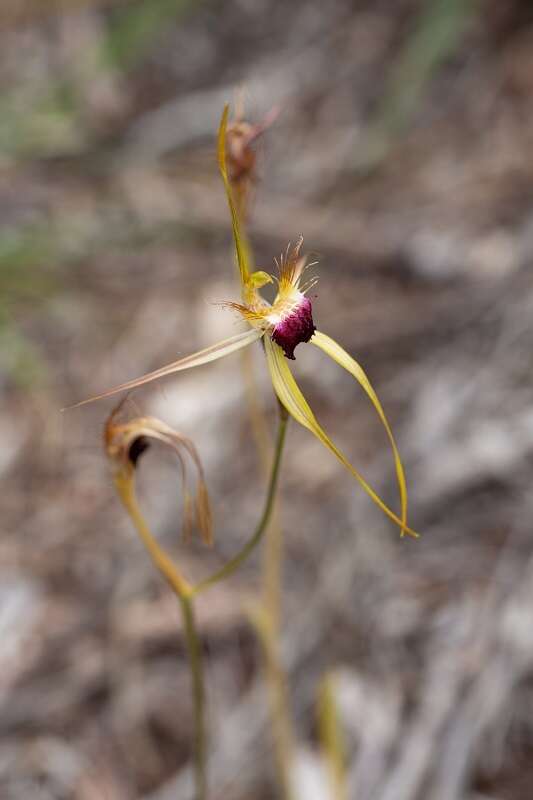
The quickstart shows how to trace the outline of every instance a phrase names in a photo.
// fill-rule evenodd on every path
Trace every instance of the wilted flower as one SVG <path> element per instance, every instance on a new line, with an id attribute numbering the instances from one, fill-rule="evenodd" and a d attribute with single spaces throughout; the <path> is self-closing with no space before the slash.
<path id="1" fill-rule="evenodd" d="M 123 401 L 109 416 L 104 429 L 104 443 L 107 454 L 113 466 L 115 482 L 123 500 L 126 492 L 132 491 L 138 459 L 149 446 L 151 441 L 157 441 L 170 448 L 177 457 L 180 467 L 182 484 L 184 533 L 188 534 L 195 525 L 203 541 L 208 545 L 212 545 L 212 520 L 208 494 L 202 465 L 197 451 L 192 441 L 161 421 L 153 417 L 137 417 L 125 422 L 119 422 L 117 418 L 123 406 Z M 196 474 L 192 490 L 189 484 L 189 469 L 191 464 Z"/>
<path id="2" fill-rule="evenodd" d="M 195 522 L 203 539 L 209 545 L 212 541 L 212 528 L 209 501 L 200 459 L 192 441 L 154 417 L 137 417 L 123 423 L 118 421 L 118 416 L 124 404 L 123 400 L 109 417 L 104 428 L 104 447 L 114 469 L 114 481 L 118 494 L 154 564 L 167 581 L 179 600 L 182 612 L 183 632 L 188 651 L 191 674 L 195 724 L 194 741 L 194 758 L 196 793 L 197 800 L 204 800 L 207 796 L 205 698 L 202 649 L 196 627 L 193 602 L 195 593 L 202 589 L 202 584 L 195 586 L 187 580 L 179 568 L 161 546 L 151 532 L 138 504 L 135 486 L 135 476 L 138 459 L 153 440 L 159 442 L 168 447 L 177 455 L 181 469 L 184 504 L 184 520 L 186 528 Z M 196 473 L 195 490 L 192 495 L 188 487 L 188 461 L 192 461 Z M 204 581 L 204 587 L 218 581 L 216 574 L 210 581 Z"/>
<path id="3" fill-rule="evenodd" d="M 218 159 L 230 209 L 241 285 L 242 302 L 224 303 L 237 311 L 250 326 L 247 330 L 136 379 L 122 384 L 83 402 L 91 402 L 150 382 L 167 375 L 211 362 L 245 347 L 259 339 L 263 339 L 266 358 L 274 390 L 283 406 L 296 421 L 312 432 L 352 475 L 384 513 L 400 527 L 402 533 L 418 536 L 406 523 L 407 511 L 407 496 L 404 472 L 395 440 L 379 400 L 363 369 L 337 342 L 316 329 L 313 321 L 311 301 L 305 294 L 314 281 L 305 284 L 302 280 L 306 261 L 300 254 L 302 239 L 277 262 L 278 275 L 271 275 L 263 271 L 251 271 L 252 258 L 243 232 L 228 176 L 226 158 L 226 131 L 228 112 L 227 106 L 223 114 L 218 137 Z M 294 359 L 294 351 L 298 344 L 309 342 L 322 350 L 355 378 L 370 398 L 384 426 L 392 448 L 399 488 L 401 511 L 399 517 L 391 510 L 333 442 L 320 425 L 298 386 L 288 366 L 287 359 Z M 266 283 L 277 283 L 277 294 L 271 305 L 258 292 Z"/>
<path id="4" fill-rule="evenodd" d="M 272 124 L 278 116 L 279 109 L 273 108 L 265 117 L 262 122 L 253 124 L 245 120 L 242 110 L 238 112 L 235 119 L 228 124 L 226 134 L 226 154 L 228 178 L 233 192 L 233 198 L 241 219 L 246 217 L 249 207 L 249 201 L 251 190 L 257 179 L 256 169 L 257 155 L 255 148 L 256 141 Z"/>

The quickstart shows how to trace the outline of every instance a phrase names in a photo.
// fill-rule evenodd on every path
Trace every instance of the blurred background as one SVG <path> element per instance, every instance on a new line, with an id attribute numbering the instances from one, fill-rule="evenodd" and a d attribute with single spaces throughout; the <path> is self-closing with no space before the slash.
<path id="1" fill-rule="evenodd" d="M 337 697 L 348 757 L 349 797 L 355 800 L 529 800 L 533 795 L 533 422 L 531 358 L 533 339 L 533 7 L 525 0 L 292 0 L 1 0 L 0 13 L 0 446 L 2 533 L 0 540 L 0 798 L 7 800 L 189 800 L 192 709 L 185 648 L 176 600 L 155 573 L 117 499 L 101 446 L 101 431 L 113 400 L 60 414 L 60 408 L 235 332 L 236 320 L 216 303 L 237 297 L 230 226 L 215 157 L 215 135 L 222 108 L 244 85 L 247 117 L 259 122 L 276 105 L 280 116 L 258 145 L 259 171 L 250 230 L 259 265 L 264 268 L 300 234 L 318 266 L 314 321 L 360 360 L 373 380 L 396 432 L 409 480 L 411 525 L 424 534 L 419 541 L 398 538 L 398 532 L 311 435 L 292 424 L 283 466 L 282 515 L 285 543 L 283 662 L 288 673 L 298 744 L 299 800 L 327 800 L 320 777 L 315 712 L 317 685 L 325 670 L 338 670 Z M 154 450 L 139 467 L 143 505 L 155 531 L 192 576 L 206 575 L 238 549 L 260 513 L 264 487 L 249 425 L 238 356 L 136 391 L 135 403 L 193 438 L 203 458 L 215 513 L 215 550 L 180 540 L 178 476 L 173 462 Z M 259 645 L 242 608 L 260 587 L 260 558 L 257 553 L 233 579 L 199 599 L 197 615 L 207 659 L 213 800 L 269 800 L 278 796 Z M 299 347 L 294 369 L 321 422 L 390 504 L 397 508 L 394 468 L 384 433 L 366 397 L 348 376 L 313 348 Z M 254 367 L 273 429 L 276 411 L 259 346 Z"/>

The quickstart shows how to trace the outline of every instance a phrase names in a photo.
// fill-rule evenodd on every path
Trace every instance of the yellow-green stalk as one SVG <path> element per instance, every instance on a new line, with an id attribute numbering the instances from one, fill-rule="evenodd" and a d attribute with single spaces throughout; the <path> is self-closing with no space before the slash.
<path id="1" fill-rule="evenodd" d="M 138 460 L 152 439 L 172 449 L 178 458 L 181 470 L 184 505 L 184 525 L 188 526 L 190 515 L 206 544 L 212 543 L 212 521 L 208 494 L 200 459 L 192 441 L 154 417 L 139 417 L 122 424 L 117 418 L 123 403 L 110 415 L 105 427 L 104 438 L 106 452 L 113 466 L 115 488 L 154 564 L 168 583 L 180 602 L 192 680 L 195 727 L 194 744 L 195 800 L 207 800 L 207 735 L 205 719 L 205 694 L 202 650 L 195 623 L 194 597 L 234 573 L 258 544 L 269 524 L 274 509 L 288 416 L 283 415 L 280 422 L 263 512 L 252 535 L 234 557 L 207 579 L 196 584 L 189 581 L 153 536 L 139 506 L 136 493 L 136 469 Z M 191 461 L 196 471 L 195 489 L 191 492 L 188 483 L 187 461 Z"/>
<path id="2" fill-rule="evenodd" d="M 322 753 L 327 768 L 332 800 L 348 800 L 346 774 L 346 765 L 345 748 L 338 711 L 336 699 L 336 677 L 334 673 L 328 672 L 323 677 L 319 686 L 317 706 L 317 716 L 319 736 Z"/>

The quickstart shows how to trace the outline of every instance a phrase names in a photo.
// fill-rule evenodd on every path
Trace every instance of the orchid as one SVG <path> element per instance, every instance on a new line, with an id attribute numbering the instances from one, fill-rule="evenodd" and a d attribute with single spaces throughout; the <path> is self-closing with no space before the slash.
<path id="1" fill-rule="evenodd" d="M 227 169 L 232 190 L 233 201 L 236 205 L 241 220 L 246 219 L 249 209 L 252 191 L 257 180 L 256 167 L 257 156 L 254 146 L 257 141 L 273 123 L 279 114 L 279 108 L 275 107 L 265 116 L 262 122 L 253 124 L 247 121 L 244 116 L 243 99 L 241 95 L 238 104 L 235 119 L 227 126 L 225 152 L 227 163 Z"/>
<path id="2" fill-rule="evenodd" d="M 156 418 L 149 416 L 137 417 L 127 422 L 119 422 L 118 418 L 127 397 L 113 410 L 107 421 L 104 430 L 104 442 L 106 453 L 114 467 L 114 480 L 122 496 L 131 494 L 138 460 L 154 440 L 171 449 L 176 456 L 180 466 L 183 501 L 183 528 L 185 536 L 189 538 L 193 525 L 198 531 L 201 539 L 207 545 L 213 545 L 212 517 L 203 467 L 195 445 L 190 439 Z M 189 468 L 192 464 L 197 479 L 191 481 L 189 477 Z M 191 482 L 193 487 L 192 492 L 190 488 Z"/>
<path id="3" fill-rule="evenodd" d="M 277 270 L 275 275 L 253 269 L 251 251 L 242 226 L 228 174 L 226 159 L 226 142 L 228 111 L 227 105 L 222 116 L 218 138 L 218 159 L 231 216 L 236 255 L 241 287 L 241 301 L 222 304 L 237 312 L 247 324 L 247 330 L 131 381 L 127 381 L 77 405 L 104 398 L 148 383 L 168 375 L 212 362 L 262 340 L 268 368 L 274 390 L 281 404 L 297 422 L 312 433 L 340 462 L 357 481 L 378 507 L 400 528 L 401 534 L 407 533 L 415 537 L 419 535 L 407 525 L 407 494 L 404 470 L 393 434 L 377 395 L 361 365 L 333 339 L 315 328 L 313 319 L 312 304 L 307 294 L 315 280 L 305 281 L 306 259 L 301 255 L 302 237 L 276 261 Z M 391 510 L 323 429 L 301 391 L 289 367 L 288 360 L 295 360 L 294 349 L 302 343 L 310 343 L 321 350 L 354 377 L 369 397 L 385 429 L 393 453 L 400 500 L 400 515 Z M 271 304 L 259 293 L 263 287 L 273 283 L 277 286 L 277 294 Z"/>

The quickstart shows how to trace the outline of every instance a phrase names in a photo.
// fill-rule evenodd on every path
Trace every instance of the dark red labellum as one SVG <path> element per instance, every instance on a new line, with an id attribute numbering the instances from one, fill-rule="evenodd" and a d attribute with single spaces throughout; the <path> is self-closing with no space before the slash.
<path id="1" fill-rule="evenodd" d="M 287 358 L 293 360 L 295 359 L 294 352 L 295 347 L 299 344 L 308 342 L 311 338 L 316 330 L 312 316 L 312 306 L 310 300 L 303 295 L 300 301 L 293 311 L 289 314 L 279 323 L 275 327 L 271 335 L 272 340 L 282 347 L 284 353 Z"/>

